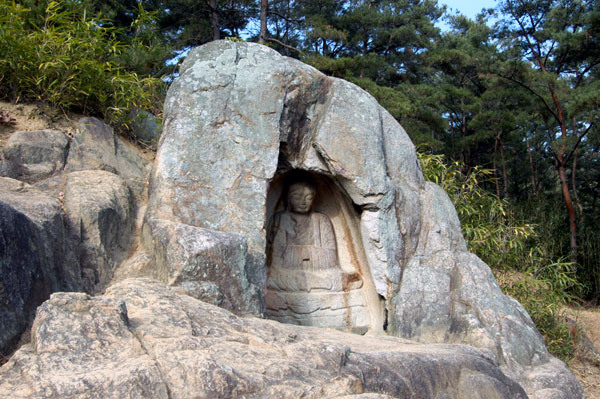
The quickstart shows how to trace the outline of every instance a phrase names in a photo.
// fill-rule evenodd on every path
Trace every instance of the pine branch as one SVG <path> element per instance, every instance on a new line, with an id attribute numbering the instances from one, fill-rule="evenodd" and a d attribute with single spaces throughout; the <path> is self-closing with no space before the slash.
<path id="1" fill-rule="evenodd" d="M 502 78 L 506 79 L 515 83 L 529 91 L 531 93 L 542 101 L 545 107 L 552 115 L 558 122 L 559 120 L 558 115 L 556 115 L 556 114 L 542 96 L 530 87 L 522 82 L 510 76 L 506 76 L 496 72 L 497 75 Z"/>
<path id="2" fill-rule="evenodd" d="M 274 42 L 284 47 L 295 51 L 299 53 L 299 54 L 303 54 L 303 51 L 299 49 L 292 46 L 286 44 L 277 39 L 270 37 L 265 38 L 265 40 L 269 41 Z"/>
<path id="3" fill-rule="evenodd" d="M 582 140 L 586 135 L 594 124 L 594 122 L 593 121 L 579 137 L 578 136 L 577 142 L 576 142 L 568 156 L 566 158 L 564 162 L 566 164 L 577 149 L 579 145 Z"/>

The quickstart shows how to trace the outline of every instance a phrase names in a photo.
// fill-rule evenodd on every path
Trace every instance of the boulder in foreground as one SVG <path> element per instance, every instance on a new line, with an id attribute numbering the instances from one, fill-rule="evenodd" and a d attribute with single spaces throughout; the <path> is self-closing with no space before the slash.
<path id="1" fill-rule="evenodd" d="M 131 279 L 113 285 L 104 296 L 93 297 L 80 293 L 56 293 L 40 307 L 32 331 L 32 342 L 20 349 L 1 370 L 0 398 L 96 398 L 99 394 L 103 399 L 256 398 L 334 398 L 347 396 L 351 398 L 495 398 L 518 399 L 527 397 L 520 385 L 504 375 L 492 360 L 471 347 L 458 345 L 421 345 L 398 338 L 364 336 L 327 329 L 293 326 L 256 318 L 240 318 L 225 310 L 179 293 L 174 289 L 148 279 Z"/>

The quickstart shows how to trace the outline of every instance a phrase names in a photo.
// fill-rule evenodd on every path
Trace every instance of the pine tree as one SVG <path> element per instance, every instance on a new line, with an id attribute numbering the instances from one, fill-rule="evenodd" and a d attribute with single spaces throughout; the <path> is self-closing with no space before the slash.
<path id="1" fill-rule="evenodd" d="M 513 55 L 513 62 L 501 75 L 526 89 L 537 99 L 542 120 L 551 122 L 546 126 L 548 141 L 552 148 L 561 189 L 569 220 L 571 259 L 577 261 L 577 226 L 575 209 L 572 197 L 574 188 L 569 186 L 567 171 L 583 140 L 595 123 L 596 114 L 589 114 L 590 107 L 597 107 L 597 96 L 589 89 L 588 80 L 600 63 L 599 40 L 591 35 L 597 29 L 598 5 L 594 0 L 505 0 L 500 7 L 505 16 L 500 25 L 505 50 Z"/>

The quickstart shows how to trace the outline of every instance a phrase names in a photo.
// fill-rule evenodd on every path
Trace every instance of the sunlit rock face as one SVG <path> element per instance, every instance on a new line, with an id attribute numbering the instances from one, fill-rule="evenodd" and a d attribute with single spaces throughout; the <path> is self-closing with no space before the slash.
<path id="1" fill-rule="evenodd" d="M 129 279 L 113 285 L 101 296 L 91 297 L 82 293 L 56 293 L 39 308 L 32 330 L 32 342 L 22 347 L 0 370 L 0 398 L 155 399 L 194 398 L 204 399 L 225 398 L 369 398 L 402 399 L 410 397 L 456 399 L 487 398 L 527 399 L 521 386 L 503 374 L 491 360 L 474 348 L 463 345 L 422 345 L 395 337 L 362 336 L 333 330 L 293 326 L 262 319 L 236 316 L 228 311 L 198 300 L 150 279 Z"/>
<path id="2" fill-rule="evenodd" d="M 423 180 L 413 144 L 401 126 L 369 94 L 349 82 L 325 76 L 313 68 L 258 44 L 216 41 L 193 50 L 182 65 L 179 78 L 171 85 L 165 104 L 164 126 L 151 178 L 143 238 L 145 250 L 160 263 L 162 280 L 182 288 L 205 285 L 209 293 L 235 312 L 264 316 L 288 323 L 333 327 L 358 332 L 386 333 L 426 343 L 464 343 L 484 350 L 509 376 L 518 380 L 532 397 L 580 396 L 575 380 L 562 364 L 549 356 L 542 339 L 522 306 L 501 292 L 488 266 L 467 250 L 454 207 L 441 188 Z M 289 203 L 292 176 L 300 172 L 311 178 L 315 196 L 307 208 Z M 182 240 L 171 232 L 186 230 L 186 237 L 203 237 L 211 231 L 226 235 L 234 245 L 223 252 L 215 245 L 206 253 L 193 242 Z M 185 254 L 184 265 L 169 261 L 166 253 Z M 232 250 L 238 255 L 232 264 L 217 261 Z M 159 240 L 153 233 L 158 225 L 167 225 Z M 183 280 L 175 277 L 187 270 L 195 270 Z M 311 187 L 298 190 L 310 195 Z"/>

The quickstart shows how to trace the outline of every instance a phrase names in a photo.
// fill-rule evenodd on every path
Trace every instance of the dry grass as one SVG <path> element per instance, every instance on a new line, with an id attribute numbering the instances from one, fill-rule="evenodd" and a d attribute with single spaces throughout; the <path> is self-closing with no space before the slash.
<path id="1" fill-rule="evenodd" d="M 569 366 L 586 391 L 586 399 L 600 399 L 600 363 L 589 360 L 589 353 L 582 353 L 578 350 L 575 359 L 570 362 Z M 600 309 L 596 308 L 586 309 L 576 309 L 570 308 L 565 311 L 577 324 L 580 328 L 580 331 L 586 335 L 596 348 L 600 348 Z"/>

